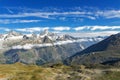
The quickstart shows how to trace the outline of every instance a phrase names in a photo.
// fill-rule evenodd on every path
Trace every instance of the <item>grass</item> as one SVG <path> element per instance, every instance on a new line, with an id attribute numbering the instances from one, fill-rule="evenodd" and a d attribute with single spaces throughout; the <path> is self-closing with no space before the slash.
<path id="1" fill-rule="evenodd" d="M 11 78 L 8 80 L 32 80 L 30 79 L 35 80 L 41 80 L 39 79 L 43 80 L 47 78 L 50 78 L 52 75 L 53 74 L 52 69 L 46 68 L 45 69 L 39 66 L 33 65 L 26 65 L 19 63 L 15 63 L 17 64 L 12 64 L 6 65 L 8 64 L 4 65 L 0 65 L 0 78 Z M 36 79 L 33 79 L 34 78 Z"/>
<path id="2" fill-rule="evenodd" d="M 95 80 L 120 80 L 120 72 L 114 71 L 109 71 L 107 72 L 106 72 L 102 75 L 99 77 L 95 78 Z"/>
<path id="3" fill-rule="evenodd" d="M 120 72 L 111 71 L 107 70 L 109 71 L 97 69 L 86 69 L 84 65 L 79 66 L 75 67 L 77 66 L 66 66 L 62 64 L 55 64 L 51 66 L 43 66 L 31 65 L 27 65 L 19 63 L 14 63 L 16 64 L 1 64 L 0 67 L 0 80 L 28 80 L 82 80 L 80 79 L 85 80 L 120 80 Z"/>
<path id="4" fill-rule="evenodd" d="M 34 65 L 27 65 L 19 63 L 14 63 L 16 64 L 1 64 L 0 67 L 0 80 L 4 79 L 5 78 L 7 80 L 74 80 L 76 78 L 77 80 L 81 79 L 81 76 L 77 75 L 80 73 L 76 71 L 78 70 L 74 71 L 73 67 L 62 65 L 64 64 L 57 64 L 50 66 L 47 67 Z"/>

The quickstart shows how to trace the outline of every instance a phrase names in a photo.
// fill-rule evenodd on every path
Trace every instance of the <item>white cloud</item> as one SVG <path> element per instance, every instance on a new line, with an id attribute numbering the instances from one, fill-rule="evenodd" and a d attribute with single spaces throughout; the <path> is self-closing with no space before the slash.
<path id="1" fill-rule="evenodd" d="M 58 12 L 39 12 L 27 13 L 13 14 L 1 14 L 0 17 L 3 18 L 10 18 L 23 17 L 31 17 L 29 16 L 39 17 L 48 18 L 49 16 L 58 15 L 75 15 L 88 14 L 84 12 L 80 12 L 76 11 L 78 12 L 60 12 L 62 13 Z"/>
<path id="2" fill-rule="evenodd" d="M 89 29 L 93 26 L 81 26 L 73 28 L 75 31 L 80 31 L 87 30 L 91 30 Z"/>
<path id="3" fill-rule="evenodd" d="M 42 31 L 46 29 L 49 29 L 49 27 L 35 27 L 31 28 L 27 28 L 15 29 L 16 31 L 27 32 L 37 32 Z"/>
<path id="4" fill-rule="evenodd" d="M 74 30 L 79 31 L 80 30 L 84 30 L 86 28 L 84 27 L 78 27 L 74 28 Z"/>
<path id="5" fill-rule="evenodd" d="M 63 26 L 60 26 L 56 27 L 38 27 L 26 28 L 22 28 L 14 29 L 14 30 L 22 32 L 38 32 L 42 31 L 46 29 L 51 30 L 54 32 L 66 31 L 67 30 L 68 31 L 72 28 L 64 26 Z"/>
<path id="6" fill-rule="evenodd" d="M 101 16 L 105 18 L 109 18 L 107 19 L 114 18 L 120 18 L 120 10 L 106 10 L 104 11 L 98 11 L 97 10 L 96 15 Z"/>
<path id="7" fill-rule="evenodd" d="M 92 31 L 97 30 L 101 30 L 112 29 L 112 27 L 106 26 L 92 26 L 91 29 Z"/>
<path id="8" fill-rule="evenodd" d="M 6 31 L 10 31 L 12 30 L 8 28 L 0 27 L 0 30 Z"/>
<path id="9" fill-rule="evenodd" d="M 70 30 L 72 28 L 63 26 L 59 26 L 57 27 L 52 28 L 53 30 L 58 31 Z"/>
<path id="10" fill-rule="evenodd" d="M 38 17 L 50 19 L 55 19 L 57 15 L 58 16 L 60 17 L 61 16 L 65 17 L 69 16 L 76 17 L 83 17 L 94 20 L 95 19 L 94 15 L 93 17 L 91 12 L 77 11 L 63 12 L 43 12 L 37 11 L 39 12 L 33 12 L 29 13 L 31 12 L 27 13 L 27 12 L 15 14 L 0 14 L 0 17 L 3 18 L 15 18 L 28 17 Z"/>
<path id="11" fill-rule="evenodd" d="M 12 19 L 0 19 L 0 23 L 2 24 L 6 24 L 17 23 L 29 23 L 36 22 L 40 22 L 42 20 L 26 20 L 14 19 L 16 20 Z"/>
<path id="12" fill-rule="evenodd" d="M 12 14 L 0 14 L 0 18 L 14 18 L 29 17 L 38 17 L 50 19 L 54 19 L 57 17 L 55 16 L 61 17 L 63 17 L 59 19 L 63 20 L 68 17 L 72 17 L 75 18 L 73 17 L 81 18 L 79 17 L 83 18 L 87 18 L 93 20 L 99 19 L 101 17 L 109 19 L 112 18 L 120 18 L 120 12 L 119 8 L 118 10 L 99 10 L 97 7 L 97 10 L 94 6 L 94 8 L 89 7 L 85 8 L 76 7 L 69 9 L 68 10 L 70 11 L 63 10 L 65 9 L 52 8 L 38 9 L 22 8 L 11 8 L 7 7 L 9 8 L 4 8 L 7 9 L 8 12 Z M 14 11 L 16 10 L 19 12 L 15 14 Z"/>
<path id="13" fill-rule="evenodd" d="M 120 26 L 99 26 L 95 25 L 97 26 L 81 26 L 77 27 L 73 28 L 75 27 L 71 28 L 73 27 L 63 26 L 49 27 L 38 27 L 24 28 L 20 28 L 14 29 L 14 30 L 22 32 L 38 32 L 42 31 L 46 29 L 50 30 L 54 32 L 59 32 L 66 31 L 70 32 L 70 30 L 74 30 L 78 32 L 87 32 L 85 31 L 90 32 L 96 31 L 95 32 L 109 31 L 119 31 L 120 30 Z M 12 29 L 5 28 L 1 28 L 2 31 L 2 29 L 6 31 L 8 31 Z"/>
<path id="14" fill-rule="evenodd" d="M 90 29 L 93 30 L 111 30 L 120 29 L 120 26 L 94 26 Z"/>
<path id="15" fill-rule="evenodd" d="M 92 16 L 88 16 L 86 17 L 92 20 L 96 20 L 96 17 Z"/>
<path id="16" fill-rule="evenodd" d="M 120 29 L 120 26 L 82 26 L 74 28 L 74 30 L 79 31 L 87 30 L 91 31 L 95 31 L 99 30 L 103 31 L 101 30 L 115 30 Z"/>
<path id="17" fill-rule="evenodd" d="M 40 22 L 42 20 L 16 20 L 15 23 L 27 23 L 36 22 Z"/>
<path id="18" fill-rule="evenodd" d="M 15 13 L 13 11 L 8 8 L 5 8 L 9 11 L 8 12 L 12 14 L 13 13 Z"/>
<path id="19" fill-rule="evenodd" d="M 104 36 L 108 36 L 119 33 L 119 31 L 103 31 L 99 32 L 80 32 L 68 33 L 70 32 L 66 33 L 60 33 L 63 34 L 68 34 L 75 37 L 91 37 Z"/>

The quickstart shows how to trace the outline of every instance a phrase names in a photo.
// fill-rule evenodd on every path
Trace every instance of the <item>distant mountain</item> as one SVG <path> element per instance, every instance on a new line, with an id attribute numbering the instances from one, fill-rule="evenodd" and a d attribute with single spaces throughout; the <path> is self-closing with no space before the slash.
<path id="1" fill-rule="evenodd" d="M 91 45 L 96 43 L 106 38 L 102 37 L 92 37 L 76 38 L 72 36 L 68 35 L 59 35 L 55 33 L 52 33 L 47 30 L 46 30 L 38 34 L 33 33 L 31 34 L 22 34 L 14 31 L 10 31 L 10 32 L 6 34 L 2 34 L 0 38 L 0 51 L 1 49 L 0 56 L 0 63 L 11 63 L 20 62 L 28 64 L 42 64 L 50 62 L 55 62 L 60 61 L 66 59 L 66 58 L 71 56 L 78 52 L 79 52 Z"/>
<path id="2" fill-rule="evenodd" d="M 120 61 L 120 33 L 117 34 L 113 35 L 112 35 L 109 37 L 96 44 L 93 45 L 80 52 L 79 52 L 76 54 L 66 59 L 65 62 L 67 64 L 76 64 L 74 65 L 81 64 L 110 64 L 110 62 L 114 63 Z"/>
<path id="3" fill-rule="evenodd" d="M 9 38 L 12 37 L 17 36 L 21 36 L 23 34 L 13 31 L 11 31 L 7 34 L 6 35 L 4 38 L 4 40 Z"/>
<path id="4" fill-rule="evenodd" d="M 45 36 L 42 41 L 42 43 L 52 43 L 53 41 L 47 36 Z"/>

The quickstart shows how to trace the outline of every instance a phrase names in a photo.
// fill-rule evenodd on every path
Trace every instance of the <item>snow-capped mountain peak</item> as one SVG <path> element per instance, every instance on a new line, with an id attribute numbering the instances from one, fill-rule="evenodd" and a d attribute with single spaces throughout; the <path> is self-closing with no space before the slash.
<path id="1" fill-rule="evenodd" d="M 84 37 L 80 38 L 76 38 L 72 36 L 68 35 L 59 35 L 56 33 L 52 33 L 47 31 L 49 30 L 44 30 L 44 31 L 39 34 L 39 35 L 34 33 L 30 34 L 24 34 L 24 35 L 15 31 L 11 31 L 7 34 L 5 34 L 1 35 L 1 39 L 0 40 L 2 41 L 0 45 L 5 48 L 14 48 L 14 49 L 19 47 L 20 48 L 24 48 L 26 49 L 25 47 L 26 45 L 30 47 L 32 47 L 30 48 L 26 48 L 29 49 L 30 49 L 33 47 L 41 47 L 48 46 L 61 45 L 74 43 L 78 43 L 82 50 L 83 49 L 84 49 L 89 46 L 100 41 L 104 39 L 105 38 L 99 37 L 90 37 L 84 38 L 86 37 L 82 38 Z M 30 45 L 32 46 L 29 46 Z M 38 46 L 39 45 L 41 46 Z"/>
<path id="2" fill-rule="evenodd" d="M 20 33 L 15 31 L 12 31 L 8 32 L 8 35 L 11 36 L 19 36 L 23 34 Z"/>

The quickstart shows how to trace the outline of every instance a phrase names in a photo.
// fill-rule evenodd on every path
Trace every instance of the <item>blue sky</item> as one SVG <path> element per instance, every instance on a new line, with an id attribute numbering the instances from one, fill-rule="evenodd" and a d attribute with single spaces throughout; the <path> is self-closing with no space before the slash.
<path id="1" fill-rule="evenodd" d="M 7 31 L 14 30 L 22 32 L 37 32 L 41 31 L 45 29 L 49 29 L 50 31 L 59 32 L 100 32 L 104 31 L 109 32 L 107 31 L 119 32 L 120 28 L 120 0 L 0 0 L 0 31 L 2 32 Z"/>

